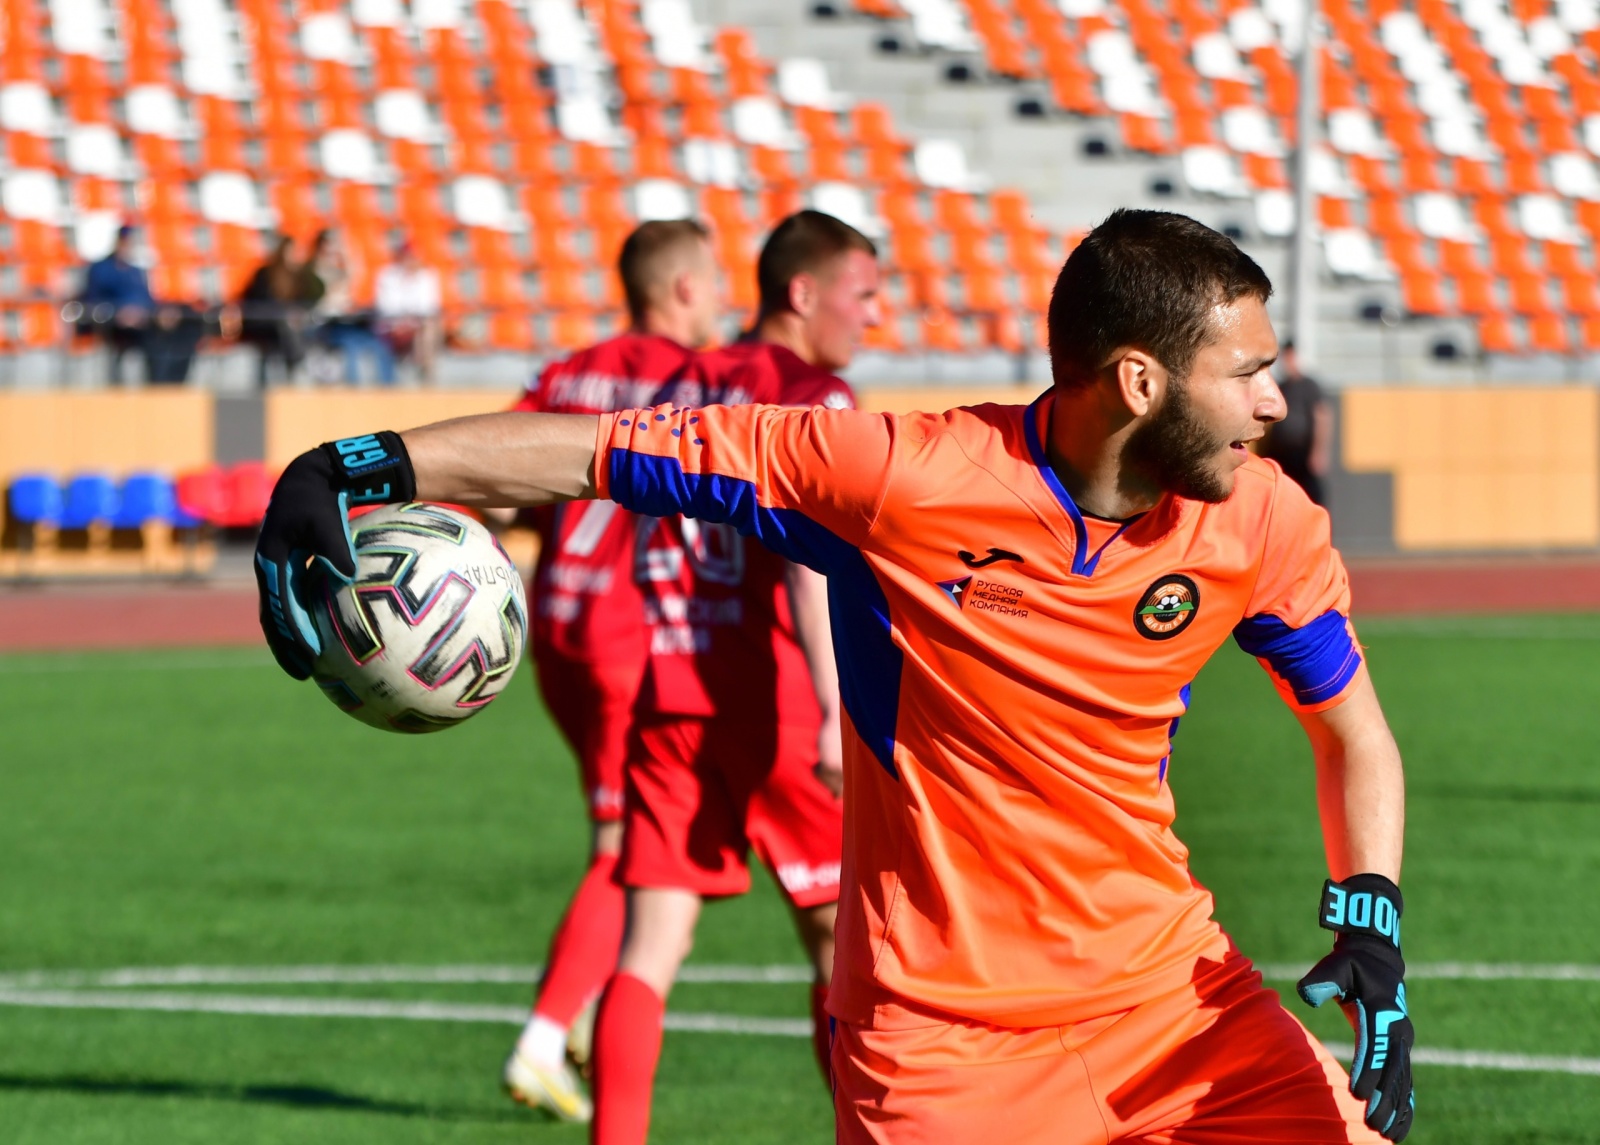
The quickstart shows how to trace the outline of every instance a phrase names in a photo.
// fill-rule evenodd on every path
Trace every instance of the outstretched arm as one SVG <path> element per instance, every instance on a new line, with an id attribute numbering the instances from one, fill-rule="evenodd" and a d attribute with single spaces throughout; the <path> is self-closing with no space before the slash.
<path id="1" fill-rule="evenodd" d="M 307 678 L 320 646 L 301 591 L 312 561 L 332 576 L 354 577 L 357 560 L 347 523 L 351 508 L 420 499 L 486 507 L 526 506 L 604 495 L 635 511 L 659 517 L 676 513 L 730 524 L 788 558 L 822 568 L 845 546 L 858 544 L 870 531 L 885 494 L 896 423 L 888 417 L 844 411 L 757 406 L 697 408 L 662 406 L 648 411 L 628 410 L 602 417 L 513 412 L 458 419 L 400 433 L 382 431 L 328 442 L 299 456 L 287 467 L 275 488 L 257 541 L 256 564 L 263 630 L 281 666 L 296 678 Z"/>
<path id="2" fill-rule="evenodd" d="M 1317 768 L 1318 800 L 1329 872 L 1336 881 L 1364 872 L 1380 874 L 1396 884 L 1400 881 L 1404 823 L 1404 778 L 1400 754 L 1386 721 L 1370 678 L 1364 668 L 1343 701 L 1328 710 L 1297 713 L 1311 743 Z"/>
<path id="3" fill-rule="evenodd" d="M 1400 756 L 1364 667 L 1340 704 L 1323 711 L 1299 713 L 1316 758 L 1320 812 L 1331 880 L 1325 885 L 1318 915 L 1321 926 L 1336 933 L 1333 950 L 1296 984 L 1302 999 L 1315 1006 L 1338 1000 L 1356 1032 L 1356 1049 L 1351 1069 L 1351 1092 L 1366 1103 L 1365 1124 L 1395 1142 L 1408 1134 L 1414 1113 L 1410 1056 L 1414 1033 L 1406 1002 L 1401 942 L 1403 903 L 1399 888 L 1404 818 L 1404 783 Z"/>
<path id="4" fill-rule="evenodd" d="M 408 431 L 401 435 L 416 477 L 418 499 L 474 506 L 521 506 L 595 497 L 594 461 L 598 419 L 594 416 L 506 412 L 459 418 Z"/>

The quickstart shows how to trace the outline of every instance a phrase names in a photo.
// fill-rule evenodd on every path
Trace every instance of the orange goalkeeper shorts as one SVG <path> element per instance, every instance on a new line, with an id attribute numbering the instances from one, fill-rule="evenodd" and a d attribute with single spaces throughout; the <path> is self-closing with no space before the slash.
<path id="1" fill-rule="evenodd" d="M 1364 1103 L 1350 1095 L 1345 1070 L 1284 1007 L 1244 956 L 1234 952 L 1223 963 L 1203 962 L 1190 986 L 1121 1013 L 1064 1028 L 1014 1029 L 951 1023 L 880 1030 L 837 1022 L 832 1056 L 839 1145 L 948 1145 L 994 1141 L 1014 1145 L 1180 1145 L 1384 1145 L 1382 1137 L 1363 1125 Z"/>

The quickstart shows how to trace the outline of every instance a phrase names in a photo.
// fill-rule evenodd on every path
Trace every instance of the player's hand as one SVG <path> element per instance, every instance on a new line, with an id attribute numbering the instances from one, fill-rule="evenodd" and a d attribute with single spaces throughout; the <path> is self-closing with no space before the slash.
<path id="1" fill-rule="evenodd" d="M 1405 966 L 1400 947 L 1401 894 L 1395 884 L 1379 874 L 1358 874 L 1340 883 L 1326 882 L 1319 921 L 1324 928 L 1338 932 L 1333 951 L 1296 984 L 1301 998 L 1315 1007 L 1337 999 L 1356 1033 L 1356 1048 L 1351 1070 L 1351 1093 L 1367 1102 L 1366 1124 L 1395 1143 L 1404 1139 L 1413 1123 L 1414 1103 L 1410 1054 L 1415 1036 L 1408 1012 L 1404 982 Z"/>
<path id="2" fill-rule="evenodd" d="M 316 560 L 322 571 L 348 581 L 355 576 L 356 558 L 348 526 L 348 508 L 352 503 L 373 504 L 411 500 L 416 482 L 399 435 L 387 432 L 328 443 L 300 455 L 288 466 L 276 484 L 258 537 L 254 567 L 260 599 L 260 621 L 266 640 L 280 666 L 294 679 L 307 679 L 321 650 L 316 628 L 304 605 L 308 567 Z"/>
<path id="3" fill-rule="evenodd" d="M 844 784 L 842 744 L 842 730 L 838 712 L 826 713 L 818 737 L 817 752 L 818 762 L 814 765 L 813 773 L 836 798 L 842 798 Z"/>

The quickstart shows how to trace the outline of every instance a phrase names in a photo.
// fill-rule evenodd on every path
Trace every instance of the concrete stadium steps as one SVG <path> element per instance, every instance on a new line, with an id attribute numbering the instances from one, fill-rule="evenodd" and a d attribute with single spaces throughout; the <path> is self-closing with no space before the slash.
<path id="1" fill-rule="evenodd" d="M 888 105 L 900 125 L 918 137 L 951 138 L 963 144 L 972 168 L 999 184 L 1024 190 L 1041 222 L 1057 230 L 1087 228 L 1118 206 L 1178 210 L 1218 228 L 1242 231 L 1241 245 L 1261 263 L 1281 292 L 1271 305 L 1275 320 L 1287 330 L 1287 289 L 1291 272 L 1288 243 L 1260 236 L 1249 201 L 1196 196 L 1186 189 L 1176 157 L 1128 153 L 1121 148 L 1117 124 L 1109 118 L 1023 117 L 1016 112 L 1019 101 L 1040 95 L 1036 83 L 985 80 L 980 55 L 919 50 L 905 21 L 877 21 L 849 14 L 817 19 L 808 4 L 785 0 L 691 0 L 698 19 L 710 24 L 739 24 L 751 30 L 762 52 L 776 59 L 809 55 L 826 61 L 835 90 Z M 1508 372 L 1531 377 L 1560 376 L 1566 365 L 1522 358 L 1502 363 L 1475 360 L 1476 334 L 1470 319 L 1408 320 L 1393 328 L 1361 318 L 1362 308 L 1377 304 L 1399 309 L 1399 291 L 1394 284 L 1339 282 L 1325 276 L 1318 308 L 1320 323 L 1319 374 L 1334 384 L 1404 378 L 1430 382 L 1465 382 Z M 1459 358 L 1440 362 L 1431 351 L 1440 341 L 1455 344 Z M 953 83 L 946 74 L 953 63 L 966 64 L 974 79 Z M 1085 144 L 1097 139 L 1108 145 L 1109 154 L 1088 155 Z M 882 52 L 878 43 L 890 36 L 903 46 L 897 53 Z M 1163 182 L 1172 193 L 1155 190 Z"/>

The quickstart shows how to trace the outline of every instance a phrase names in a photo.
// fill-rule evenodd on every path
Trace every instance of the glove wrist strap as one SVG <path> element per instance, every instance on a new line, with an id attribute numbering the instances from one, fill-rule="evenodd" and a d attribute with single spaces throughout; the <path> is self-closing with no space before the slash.
<path id="1" fill-rule="evenodd" d="M 392 431 L 381 432 L 331 441 L 321 446 L 333 466 L 334 488 L 347 494 L 350 505 L 371 505 L 415 500 L 416 486 L 414 471 L 400 435 Z"/>
<path id="2" fill-rule="evenodd" d="M 1403 901 L 1398 887 L 1389 879 L 1378 874 L 1365 873 L 1352 876 L 1341 882 L 1325 881 L 1319 913 L 1319 924 L 1325 929 L 1342 934 L 1362 934 L 1374 936 L 1399 951 L 1401 944 L 1401 920 Z"/>

